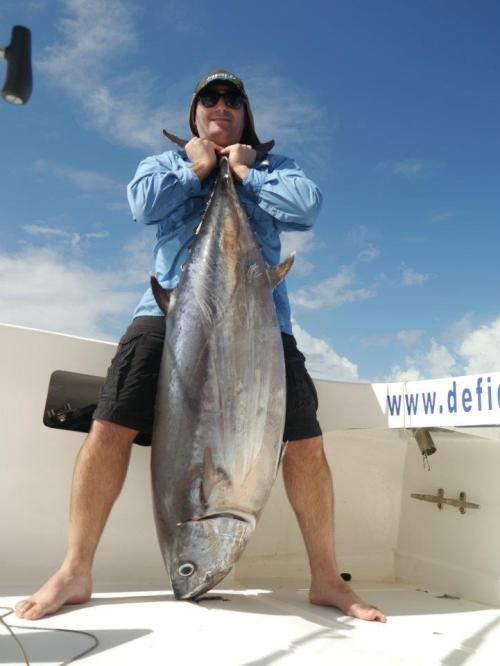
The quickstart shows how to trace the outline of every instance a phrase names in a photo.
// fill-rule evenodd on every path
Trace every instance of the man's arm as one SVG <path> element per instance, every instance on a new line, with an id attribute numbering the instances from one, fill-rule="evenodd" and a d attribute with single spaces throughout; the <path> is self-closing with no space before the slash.
<path id="1" fill-rule="evenodd" d="M 209 140 L 195 137 L 186 144 L 185 149 L 188 156 L 191 162 L 191 167 L 202 183 L 215 167 L 217 162 L 217 155 L 216 151 L 220 150 L 218 146 Z"/>
<path id="2" fill-rule="evenodd" d="M 242 183 L 246 191 L 255 199 L 258 206 L 277 219 L 282 230 L 307 230 L 312 226 L 321 209 L 322 199 L 321 192 L 314 182 L 308 179 L 294 160 L 278 155 L 270 155 L 249 169 Z"/>
<path id="3" fill-rule="evenodd" d="M 233 174 L 239 182 L 243 181 L 247 175 L 250 169 L 255 163 L 257 152 L 250 145 L 240 144 L 235 144 L 219 150 L 220 155 L 224 155 L 227 156 L 230 168 Z"/>
<path id="4" fill-rule="evenodd" d="M 185 148 L 189 161 L 185 160 L 176 152 L 168 152 L 147 158 L 140 163 L 133 180 L 128 184 L 127 193 L 129 203 L 134 219 L 145 224 L 153 224 L 162 221 L 175 211 L 186 204 L 191 197 L 199 195 L 202 181 L 208 176 L 215 166 L 216 162 L 216 154 L 213 144 L 209 141 L 194 138 L 186 144 Z"/>
<path id="5" fill-rule="evenodd" d="M 160 222 L 185 203 L 191 197 L 199 193 L 201 188 L 200 181 L 188 163 L 175 152 L 167 152 L 157 156 L 148 157 L 140 163 L 133 179 L 127 187 L 127 195 L 132 214 L 136 221 L 146 224 L 152 224 Z"/>

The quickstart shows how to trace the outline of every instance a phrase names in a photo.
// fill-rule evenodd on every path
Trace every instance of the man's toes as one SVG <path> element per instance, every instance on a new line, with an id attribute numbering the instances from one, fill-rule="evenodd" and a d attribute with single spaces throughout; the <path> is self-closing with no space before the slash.
<path id="1" fill-rule="evenodd" d="M 15 606 L 16 615 L 19 617 L 24 617 L 26 612 L 33 607 L 34 603 L 28 600 L 24 600 L 20 602 Z"/>
<path id="2" fill-rule="evenodd" d="M 33 603 L 31 607 L 23 613 L 23 619 L 31 620 L 35 620 L 41 618 L 43 614 L 40 604 Z"/>
<path id="3" fill-rule="evenodd" d="M 383 622 L 383 623 L 387 622 L 387 618 L 386 617 L 378 608 L 375 607 L 374 606 L 368 614 L 366 619 L 373 621 Z"/>

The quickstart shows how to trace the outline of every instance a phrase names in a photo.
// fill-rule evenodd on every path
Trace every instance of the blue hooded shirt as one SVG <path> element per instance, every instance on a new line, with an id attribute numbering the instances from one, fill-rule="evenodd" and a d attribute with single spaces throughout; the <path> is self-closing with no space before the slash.
<path id="1" fill-rule="evenodd" d="M 188 250 L 215 182 L 214 171 L 201 183 L 184 150 L 167 152 L 147 158 L 140 163 L 133 179 L 127 187 L 128 200 L 135 220 L 148 225 L 157 224 L 154 252 L 154 272 L 161 285 L 166 288 L 175 288 L 180 278 L 181 267 L 188 259 Z M 284 231 L 305 231 L 311 228 L 321 208 L 322 196 L 316 185 L 306 177 L 295 161 L 286 157 L 270 153 L 253 165 L 242 183 L 235 181 L 236 189 L 243 207 L 261 245 L 264 258 L 271 267 L 280 263 L 281 246 L 280 233 Z M 284 280 L 275 289 L 273 293 L 279 326 L 284 333 L 292 334 L 290 309 L 286 286 Z M 163 316 L 149 287 L 134 311 L 134 317 L 145 315 Z"/>

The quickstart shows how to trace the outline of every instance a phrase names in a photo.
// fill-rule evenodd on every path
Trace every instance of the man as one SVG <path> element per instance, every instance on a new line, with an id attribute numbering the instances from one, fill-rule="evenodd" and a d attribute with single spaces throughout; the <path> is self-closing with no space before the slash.
<path id="1" fill-rule="evenodd" d="M 214 70 L 198 83 L 193 96 L 189 117 L 193 137 L 182 151 L 170 151 L 143 161 L 128 189 L 129 200 L 135 220 L 158 226 L 155 250 L 155 274 L 164 287 L 175 288 L 191 241 L 214 182 L 214 170 L 219 154 L 227 156 L 242 204 L 261 243 L 265 258 L 272 266 L 279 262 L 280 249 L 279 232 L 287 230 L 304 230 L 310 228 L 320 208 L 321 194 L 291 159 L 271 154 L 259 159 L 252 146 L 258 144 L 250 105 L 241 79 L 224 70 Z M 132 324 L 122 338 L 101 393 L 91 429 L 77 458 L 72 491 L 68 548 L 61 567 L 37 593 L 15 606 L 17 615 L 25 619 L 37 619 L 54 612 L 65 603 L 82 603 L 90 599 L 92 561 L 107 518 L 124 482 L 132 444 L 139 433 L 151 433 L 154 402 L 164 330 L 162 314 L 148 288 L 136 309 Z M 291 332 L 290 312 L 285 284 L 281 283 L 273 293 L 284 346 L 287 381 L 287 410 L 284 438 L 288 443 L 283 461 L 283 472 L 287 494 L 298 519 L 308 554 L 311 571 L 310 601 L 315 604 L 335 606 L 346 614 L 363 619 L 385 621 L 384 615 L 377 609 L 362 602 L 340 577 L 335 560 L 333 522 L 333 494 L 330 471 L 324 453 L 320 427 L 316 418 L 317 396 Z"/>

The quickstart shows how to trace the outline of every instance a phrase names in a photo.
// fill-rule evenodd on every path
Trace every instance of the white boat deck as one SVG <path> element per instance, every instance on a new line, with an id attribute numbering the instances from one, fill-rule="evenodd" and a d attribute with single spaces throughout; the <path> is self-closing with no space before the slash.
<path id="1" fill-rule="evenodd" d="M 438 450 L 427 470 L 409 424 L 390 428 L 373 385 L 317 381 L 326 455 L 332 469 L 336 494 L 337 559 L 341 570 L 353 574 L 353 586 L 364 599 L 380 607 L 389 619 L 387 624 L 362 622 L 343 616 L 337 610 L 309 605 L 307 595 L 307 555 L 280 476 L 245 553 L 218 591 L 225 599 L 196 603 L 174 601 L 157 544 L 151 506 L 149 448 L 134 447 L 126 484 L 111 515 L 94 565 L 95 597 L 83 606 L 64 608 L 54 616 L 32 623 L 7 616 L 4 622 L 25 628 L 15 630 L 33 664 L 62 665 L 94 647 L 96 637 L 99 644 L 81 659 L 82 663 L 128 666 L 174 665 L 265 666 L 332 664 L 340 666 L 500 666 L 500 483 L 500 424 L 471 427 L 432 427 L 432 438 Z M 0 607 L 10 607 L 37 588 L 60 562 L 66 543 L 68 503 L 74 462 L 84 434 L 44 426 L 46 411 L 71 403 L 73 408 L 87 405 L 114 352 L 115 345 L 0 324 L 1 409 L 0 505 Z M 27 663 L 8 629 L 0 623 L 0 666 Z M 418 501 L 414 494 L 435 495 L 440 488 L 452 502 L 465 492 L 468 501 L 480 506 L 462 512 L 455 506 Z"/>
<path id="2" fill-rule="evenodd" d="M 325 664 L 385 666 L 493 666 L 500 663 L 500 609 L 461 599 L 439 597 L 444 593 L 419 590 L 404 584 L 361 583 L 354 587 L 361 596 L 382 608 L 389 618 L 387 624 L 364 622 L 347 617 L 334 609 L 313 606 L 307 602 L 307 585 L 283 581 L 257 586 L 254 580 L 244 586 L 232 583 L 216 591 L 222 598 L 195 603 L 175 601 L 170 591 L 97 592 L 90 603 L 80 606 L 67 606 L 54 616 L 35 622 L 17 620 L 12 614 L 4 621 L 26 629 L 13 629 L 23 644 L 31 664 L 58 665 L 91 648 L 94 642 L 90 636 L 54 631 L 54 628 L 87 632 L 95 636 L 100 643 L 82 659 L 86 664 L 127 665 L 201 664 L 222 666 L 315 665 Z M 16 665 L 25 663 L 19 648 L 4 627 L 0 627 L 0 665 Z M 0 606 L 13 606 L 20 597 L 6 596 L 0 598 Z"/>

